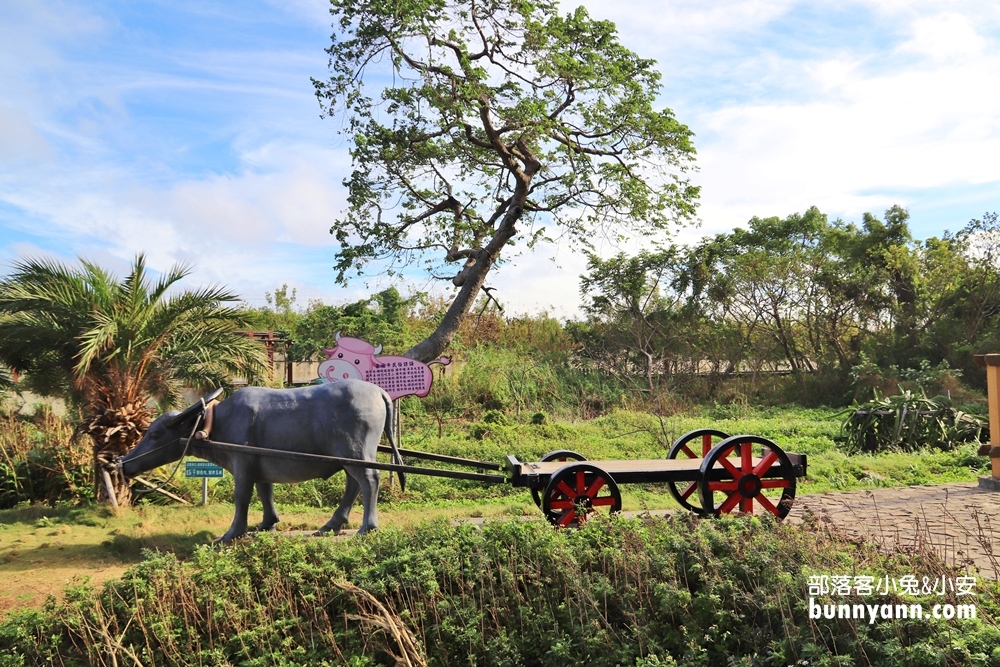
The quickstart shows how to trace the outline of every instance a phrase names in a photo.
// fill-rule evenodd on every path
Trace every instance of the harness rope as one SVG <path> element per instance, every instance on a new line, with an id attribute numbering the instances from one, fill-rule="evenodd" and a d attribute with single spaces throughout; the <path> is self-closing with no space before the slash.
<path id="1" fill-rule="evenodd" d="M 144 494 L 159 491 L 172 481 L 184 459 L 186 457 L 192 441 L 204 417 L 207 406 L 206 407 L 203 397 L 200 401 L 202 405 L 202 410 L 197 416 L 190 434 L 186 440 L 184 450 L 174 469 L 166 480 L 160 484 L 154 487 L 146 489 L 136 489 L 132 492 L 139 494 Z M 182 439 L 179 437 L 130 459 L 133 461 L 153 453 L 158 450 L 172 445 Z M 118 457 L 115 463 L 115 467 L 119 474 L 122 474 L 123 457 Z"/>

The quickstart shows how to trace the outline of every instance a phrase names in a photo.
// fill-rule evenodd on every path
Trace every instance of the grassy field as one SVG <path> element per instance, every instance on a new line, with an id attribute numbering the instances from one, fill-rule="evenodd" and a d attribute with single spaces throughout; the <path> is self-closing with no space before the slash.
<path id="1" fill-rule="evenodd" d="M 732 434 L 751 433 L 770 438 L 788 451 L 809 455 L 809 478 L 800 481 L 798 494 L 973 480 L 986 469 L 987 459 L 976 456 L 972 444 L 955 451 L 845 456 L 835 445 L 841 418 L 831 410 L 774 409 L 758 410 L 728 406 L 662 419 L 643 413 L 618 411 L 591 421 L 531 423 L 531 414 L 516 420 L 496 414 L 476 423 L 448 423 L 441 438 L 433 421 L 410 415 L 404 422 L 404 447 L 497 462 L 510 453 L 527 462 L 555 449 L 574 449 L 591 460 L 662 458 L 675 438 L 695 428 L 712 427 Z M 0 592 L 0 614 L 16 608 L 38 606 L 51 594 L 59 594 L 73 579 L 88 578 L 96 582 L 120 575 L 128 566 L 142 560 L 144 548 L 174 553 L 183 558 L 225 531 L 232 518 L 230 477 L 211 484 L 211 502 L 207 507 L 146 504 L 116 512 L 104 507 L 21 507 L 0 512 L 0 576 L 6 584 Z M 383 482 L 379 508 L 382 526 L 403 527 L 434 519 L 539 515 L 528 492 L 505 485 L 485 486 L 476 483 L 410 475 L 405 494 Z M 276 500 L 282 519 L 279 530 L 313 530 L 327 521 L 343 490 L 343 474 L 328 480 L 276 487 Z M 669 509 L 676 506 L 663 485 L 635 485 L 622 488 L 624 510 Z M 178 488 L 192 499 L 200 499 L 200 481 L 186 480 Z M 251 522 L 259 518 L 259 506 L 251 511 Z M 352 517 L 357 526 L 360 506 Z"/>

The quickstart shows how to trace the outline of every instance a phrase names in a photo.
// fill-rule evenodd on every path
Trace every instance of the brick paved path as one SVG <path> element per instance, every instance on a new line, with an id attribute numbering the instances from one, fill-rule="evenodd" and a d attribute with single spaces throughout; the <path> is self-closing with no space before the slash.
<path id="1" fill-rule="evenodd" d="M 823 494 L 797 497 L 788 521 L 801 522 L 805 512 L 811 512 L 824 520 L 829 520 L 852 536 L 874 541 L 887 547 L 930 548 L 948 563 L 961 566 L 974 564 L 985 577 L 1000 580 L 1000 493 L 981 490 L 976 483 L 953 483 L 940 485 L 881 488 L 863 491 Z"/>

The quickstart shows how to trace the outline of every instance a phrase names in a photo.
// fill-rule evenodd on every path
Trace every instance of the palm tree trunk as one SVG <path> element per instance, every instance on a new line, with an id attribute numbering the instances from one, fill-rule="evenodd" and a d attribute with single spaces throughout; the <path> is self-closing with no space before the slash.
<path id="1" fill-rule="evenodd" d="M 100 453 L 95 452 L 94 465 L 95 496 L 100 503 L 108 503 L 116 507 L 130 506 L 133 500 L 131 489 L 127 481 L 118 471 L 113 461 L 109 461 Z"/>
<path id="2" fill-rule="evenodd" d="M 145 409 L 136 403 L 130 403 L 118 408 L 107 409 L 85 421 L 83 430 L 91 436 L 94 444 L 94 480 L 97 499 L 101 502 L 107 502 L 119 506 L 130 506 L 133 499 L 128 482 L 119 473 L 115 465 L 115 458 L 125 454 L 137 444 L 148 426 L 148 419 Z"/>

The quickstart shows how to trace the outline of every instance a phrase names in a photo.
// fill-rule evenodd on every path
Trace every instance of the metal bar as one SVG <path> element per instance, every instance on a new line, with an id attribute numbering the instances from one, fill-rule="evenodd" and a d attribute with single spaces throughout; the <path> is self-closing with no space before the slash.
<path id="1" fill-rule="evenodd" d="M 702 478 L 700 471 L 701 459 L 691 459 L 693 467 L 668 470 L 646 470 L 642 469 L 620 470 L 606 473 L 618 484 L 680 482 L 699 482 Z M 518 461 L 515 457 L 509 454 L 507 467 L 511 485 L 517 487 L 544 488 L 553 473 L 534 472 L 531 468 L 531 464 Z M 798 454 L 788 454 L 791 465 L 789 471 L 779 464 L 774 465 L 762 476 L 769 479 L 785 477 L 788 472 L 797 479 L 806 476 L 806 455 Z M 731 474 L 723 468 L 713 468 L 708 475 L 710 480 L 727 480 L 732 478 Z M 602 461 L 587 461 L 600 468 Z"/>
<path id="2" fill-rule="evenodd" d="M 418 451 L 414 450 L 398 449 L 399 453 L 403 456 L 414 458 L 430 460 L 486 470 L 502 470 L 502 466 L 498 464 L 490 462 L 486 462 Z M 384 453 L 392 453 L 390 446 L 379 445 L 378 451 Z"/>
<path id="3" fill-rule="evenodd" d="M 333 463 L 338 463 L 342 465 L 433 476 L 476 481 L 488 484 L 496 484 L 507 483 L 504 476 L 483 474 L 377 462 L 372 462 L 356 459 L 278 450 L 214 441 L 201 440 L 191 443 L 194 451 L 199 448 L 209 449 L 213 448 L 257 455 L 272 456 L 291 459 Z M 187 439 L 182 437 L 181 441 L 186 443 Z"/>
<path id="4" fill-rule="evenodd" d="M 161 488 L 157 488 L 157 485 L 150 481 L 138 476 L 131 478 L 151 489 L 183 504 L 191 504 L 187 500 L 179 496 Z"/>

